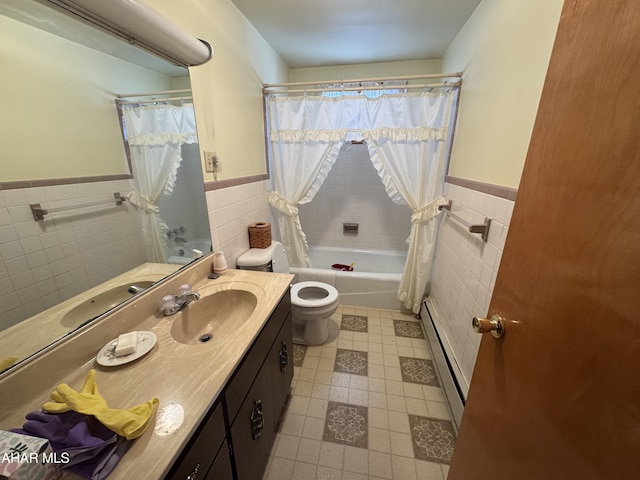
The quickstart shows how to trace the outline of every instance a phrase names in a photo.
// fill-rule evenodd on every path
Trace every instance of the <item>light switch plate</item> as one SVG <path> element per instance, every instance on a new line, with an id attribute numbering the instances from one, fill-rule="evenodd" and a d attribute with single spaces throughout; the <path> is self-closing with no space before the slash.
<path id="1" fill-rule="evenodd" d="M 216 173 L 220 171 L 220 161 L 215 152 L 208 152 L 204 151 L 205 161 L 205 171 L 209 173 Z"/>

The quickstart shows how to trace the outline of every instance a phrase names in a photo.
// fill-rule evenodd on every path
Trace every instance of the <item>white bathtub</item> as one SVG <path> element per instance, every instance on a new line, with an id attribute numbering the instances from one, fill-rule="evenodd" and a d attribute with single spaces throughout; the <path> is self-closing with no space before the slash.
<path id="1" fill-rule="evenodd" d="M 210 253 L 212 245 L 210 239 L 196 239 L 181 243 L 177 243 L 172 239 L 168 239 L 169 248 L 167 254 L 167 262 L 171 264 L 177 264 L 184 265 L 191 262 L 193 259 L 193 250 L 195 249 L 200 251 L 204 254 Z"/>
<path id="2" fill-rule="evenodd" d="M 403 268 L 406 258 L 406 252 L 370 250 L 352 250 L 329 247 L 309 247 L 310 268 L 301 268 L 291 267 L 291 273 L 297 274 L 297 281 L 322 281 L 335 286 L 340 295 L 340 304 L 345 305 L 401 310 L 402 303 L 397 299 L 397 293 Z M 331 269 L 331 265 L 338 263 L 348 265 L 354 262 L 354 271 L 337 271 Z"/>

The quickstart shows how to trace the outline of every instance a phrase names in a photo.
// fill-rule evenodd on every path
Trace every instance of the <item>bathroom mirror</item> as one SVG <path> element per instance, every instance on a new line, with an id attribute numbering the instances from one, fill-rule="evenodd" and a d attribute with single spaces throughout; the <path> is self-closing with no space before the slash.
<path id="1" fill-rule="evenodd" d="M 0 130 L 0 371 L 19 363 L 59 339 L 68 336 L 118 304 L 129 299 L 191 261 L 194 248 L 208 254 L 211 244 L 199 149 L 193 140 L 182 145 L 182 158 L 171 195 L 163 195 L 159 202 L 160 216 L 169 228 L 167 264 L 149 256 L 149 243 L 141 213 L 127 200 L 120 202 L 135 186 L 115 95 L 190 89 L 188 71 L 76 20 L 36 0 L 3 0 L 0 4 L 0 27 L 3 32 L 0 55 L 3 71 L 3 105 Z M 34 219 L 31 204 L 38 204 L 47 214 L 39 220 Z M 188 106 L 191 100 L 182 98 L 171 105 Z M 156 105 L 171 103 L 158 98 Z"/>

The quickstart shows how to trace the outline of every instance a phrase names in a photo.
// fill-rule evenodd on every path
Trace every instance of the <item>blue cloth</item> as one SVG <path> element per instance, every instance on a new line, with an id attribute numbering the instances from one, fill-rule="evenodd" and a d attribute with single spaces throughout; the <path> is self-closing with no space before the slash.
<path id="1" fill-rule="evenodd" d="M 94 417 L 72 411 L 54 414 L 37 411 L 26 415 L 26 421 L 21 429 L 11 430 L 15 432 L 47 439 L 55 453 L 68 455 L 69 462 L 60 466 L 84 478 L 95 480 L 101 480 L 107 477 L 113 470 L 132 442 L 119 436 L 103 425 Z"/>

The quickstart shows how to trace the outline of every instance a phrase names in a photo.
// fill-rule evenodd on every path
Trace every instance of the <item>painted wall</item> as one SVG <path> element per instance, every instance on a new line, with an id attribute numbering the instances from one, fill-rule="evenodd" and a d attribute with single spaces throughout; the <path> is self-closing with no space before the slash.
<path id="1" fill-rule="evenodd" d="M 450 175 L 487 183 L 517 188 L 524 163 L 560 15 L 563 0 L 545 0 L 537 2 L 528 2 L 505 0 L 484 0 L 479 6 L 445 53 L 442 60 L 443 71 L 464 71 L 464 77 L 458 118 L 449 171 Z"/>
<path id="2" fill-rule="evenodd" d="M 157 10 L 189 33 L 210 43 L 214 50 L 213 58 L 206 64 L 189 69 L 196 110 L 199 142 L 202 151 L 216 152 L 222 163 L 222 171 L 218 176 L 218 180 L 266 173 L 265 141 L 263 123 L 262 84 L 287 81 L 288 69 L 286 65 L 246 19 L 229 0 L 212 0 L 207 2 L 162 0 L 147 0 L 147 4 Z M 205 173 L 205 180 L 213 180 L 213 174 Z"/>
<path id="3" fill-rule="evenodd" d="M 114 98 L 115 93 L 135 91 L 150 91 L 171 88 L 170 78 L 0 15 L 0 29 L 3 33 L 3 40 L 0 44 L 0 62 L 3 66 L 2 85 L 4 93 L 2 111 L 12 113 L 0 115 L 0 182 L 121 174 L 129 174 Z"/>
<path id="4" fill-rule="evenodd" d="M 428 73 L 441 73 L 441 59 L 429 59 L 425 60 L 388 62 L 324 67 L 291 69 L 289 73 L 289 82 L 297 82 L 323 80 L 325 81 L 342 79 L 346 80 L 351 79 L 423 74 Z"/>

